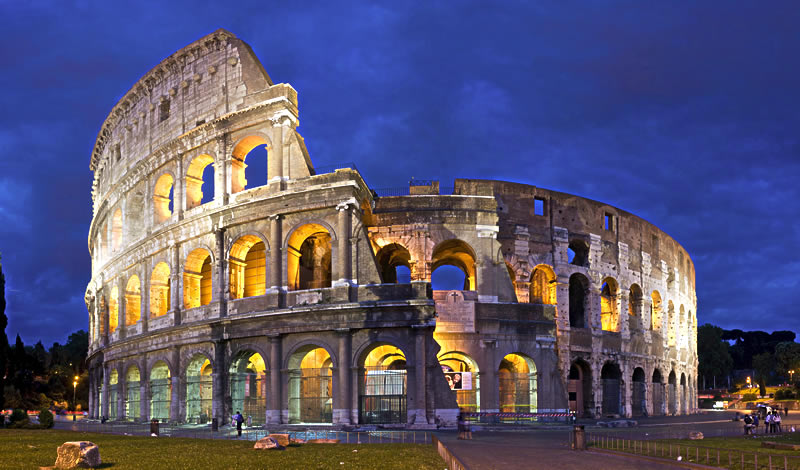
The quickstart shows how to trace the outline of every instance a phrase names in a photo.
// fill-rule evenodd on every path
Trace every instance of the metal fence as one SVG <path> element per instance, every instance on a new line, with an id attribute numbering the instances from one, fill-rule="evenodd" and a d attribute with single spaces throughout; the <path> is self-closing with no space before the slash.
<path id="1" fill-rule="evenodd" d="M 571 424 L 575 422 L 575 414 L 568 411 L 545 411 L 543 412 L 468 412 L 463 414 L 466 420 L 472 424 L 481 425 L 529 425 L 553 423 L 558 424 Z"/>

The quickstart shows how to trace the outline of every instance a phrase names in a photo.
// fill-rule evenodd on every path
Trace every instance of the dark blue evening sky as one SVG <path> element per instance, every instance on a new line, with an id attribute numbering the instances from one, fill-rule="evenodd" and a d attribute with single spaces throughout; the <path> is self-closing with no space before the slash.
<path id="1" fill-rule="evenodd" d="M 91 273 L 86 239 L 91 216 L 89 156 L 99 128 L 113 105 L 144 73 L 177 50 L 222 26 L 250 44 L 275 83 L 288 82 L 299 92 L 302 132 L 316 166 L 353 160 L 372 187 L 404 186 L 409 178 L 440 179 L 445 187 L 456 177 L 511 180 L 581 195 L 633 212 L 665 230 L 688 250 L 697 268 L 698 320 L 732 328 L 799 331 L 800 227 L 800 8 L 795 1 L 637 1 L 469 2 L 465 1 L 383 2 L 114 2 L 23 1 L 0 0 L 0 150 L 0 249 L 7 278 L 9 338 L 20 333 L 26 343 L 64 341 L 69 332 L 88 325 L 83 295 Z"/>

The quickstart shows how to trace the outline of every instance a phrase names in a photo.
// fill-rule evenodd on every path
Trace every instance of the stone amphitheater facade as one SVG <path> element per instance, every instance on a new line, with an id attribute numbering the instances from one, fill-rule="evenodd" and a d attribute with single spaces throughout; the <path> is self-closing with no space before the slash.
<path id="1" fill-rule="evenodd" d="M 289 84 L 274 84 L 248 45 L 221 29 L 176 52 L 146 74 L 115 105 L 102 126 L 91 156 L 93 215 L 88 241 L 93 273 L 86 292 L 90 331 L 90 416 L 96 418 L 182 422 L 227 421 L 236 410 L 269 425 L 303 423 L 372 424 L 420 427 L 452 426 L 459 408 L 486 413 L 550 414 L 571 410 L 582 416 L 679 414 L 691 412 L 696 401 L 697 378 L 695 272 L 687 251 L 648 221 L 606 204 L 529 185 L 496 181 L 459 179 L 447 191 L 434 181 L 414 181 L 396 196 L 371 188 L 353 166 L 315 171 L 300 133 L 297 93 Z M 463 272 L 464 288 L 432 290 L 431 275 L 445 265 Z M 251 188 L 248 165 L 265 156 L 265 184 Z"/>

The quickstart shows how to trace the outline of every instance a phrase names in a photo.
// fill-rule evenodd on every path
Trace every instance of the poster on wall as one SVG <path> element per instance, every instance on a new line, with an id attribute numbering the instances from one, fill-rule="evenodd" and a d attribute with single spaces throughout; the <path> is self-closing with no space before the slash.
<path id="1" fill-rule="evenodd" d="M 445 371 L 445 376 L 449 385 L 451 390 L 472 390 L 472 372 L 461 372 Z"/>

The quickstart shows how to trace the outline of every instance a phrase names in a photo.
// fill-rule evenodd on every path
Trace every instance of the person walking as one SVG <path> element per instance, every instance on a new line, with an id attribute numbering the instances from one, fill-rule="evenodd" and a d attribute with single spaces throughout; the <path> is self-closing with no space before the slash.
<path id="1" fill-rule="evenodd" d="M 775 427 L 777 432 L 780 433 L 782 432 L 781 425 L 781 421 L 782 421 L 779 410 L 775 415 L 773 421 Z"/>
<path id="2" fill-rule="evenodd" d="M 772 422 L 772 418 L 773 416 L 771 413 L 767 413 L 767 414 L 764 421 L 765 425 L 765 433 L 767 434 L 771 433 Z"/>
<path id="3" fill-rule="evenodd" d="M 758 430 L 759 422 L 759 418 L 758 413 L 755 413 L 752 418 L 753 420 L 753 434 L 756 434 Z"/>
<path id="4" fill-rule="evenodd" d="M 789 409 L 788 406 L 785 406 L 784 409 L 784 416 L 787 417 L 788 417 L 788 413 Z"/>
<path id="5" fill-rule="evenodd" d="M 244 419 L 242 415 L 238 410 L 237 412 L 233 418 L 236 424 L 237 433 L 238 437 L 241 437 L 242 433 L 242 426 Z"/>

